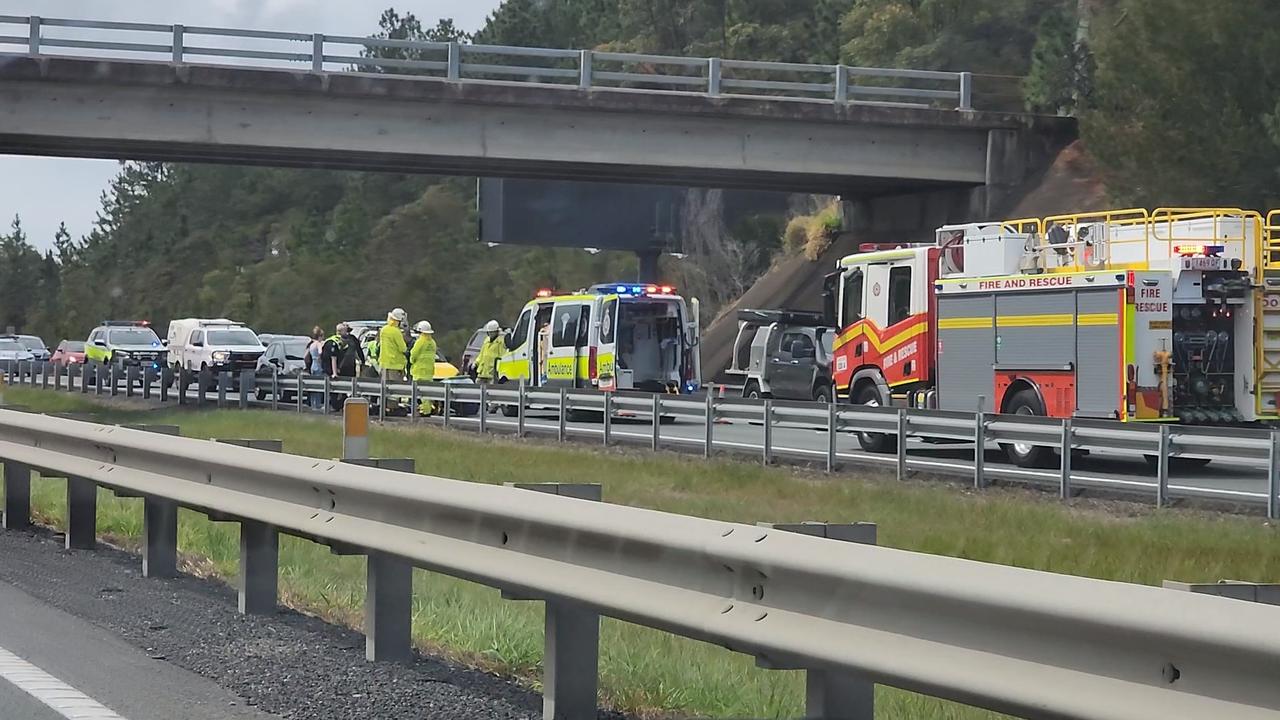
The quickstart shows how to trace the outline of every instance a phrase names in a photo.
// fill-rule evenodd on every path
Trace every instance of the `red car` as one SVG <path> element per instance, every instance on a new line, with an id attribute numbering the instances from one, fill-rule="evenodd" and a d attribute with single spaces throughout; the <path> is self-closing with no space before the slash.
<path id="1" fill-rule="evenodd" d="M 84 363 L 86 359 L 85 352 L 85 343 L 81 341 L 62 340 L 58 345 L 51 357 L 50 362 L 56 366 L 78 365 Z"/>

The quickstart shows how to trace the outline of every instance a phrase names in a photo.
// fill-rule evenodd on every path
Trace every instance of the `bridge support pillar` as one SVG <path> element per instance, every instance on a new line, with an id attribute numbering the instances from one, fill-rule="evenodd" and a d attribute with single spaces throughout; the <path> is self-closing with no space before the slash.
<path id="1" fill-rule="evenodd" d="M 773 669 L 804 669 L 806 673 L 806 717 L 810 720 L 874 720 L 874 683 L 862 676 L 842 670 L 806 667 L 792 659 L 758 658 L 757 665 Z M 877 526 L 871 523 L 835 524 L 815 522 L 781 524 L 759 523 L 764 527 L 848 542 L 854 542 L 875 545 Z"/>
<path id="2" fill-rule="evenodd" d="M 545 600 L 544 634 L 543 720 L 592 720 L 597 716 L 598 692 L 600 615 L 590 608 L 557 600 Z M 602 487 L 598 484 L 506 483 L 507 486 L 597 502 L 602 499 Z M 539 599 L 503 590 L 503 598 L 515 600 Z"/>
<path id="3" fill-rule="evenodd" d="M 85 478 L 68 476 L 66 488 L 67 513 L 64 543 L 66 549 L 93 550 L 96 546 L 96 517 L 98 489 L 96 484 Z"/>
<path id="4" fill-rule="evenodd" d="M 4 472 L 4 491 L 3 525 L 5 529 L 19 529 L 29 527 L 31 523 L 30 506 L 30 488 L 31 472 L 28 466 L 14 462 L 5 462 L 3 466 Z"/>

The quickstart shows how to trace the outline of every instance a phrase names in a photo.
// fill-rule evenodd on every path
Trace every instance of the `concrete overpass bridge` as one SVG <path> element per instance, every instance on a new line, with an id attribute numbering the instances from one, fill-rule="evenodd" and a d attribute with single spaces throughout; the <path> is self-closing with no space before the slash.
<path id="1" fill-rule="evenodd" d="M 828 193 L 863 199 L 891 196 L 942 196 L 963 215 L 986 214 L 1005 190 L 1020 183 L 1075 134 L 1074 121 L 972 109 L 972 78 L 966 74 L 481 46 L 207 28 L 0 16 L 0 153 L 185 162 L 216 162 L 408 172 L 656 183 Z M 363 57 L 370 50 L 394 53 L 392 58 Z"/>

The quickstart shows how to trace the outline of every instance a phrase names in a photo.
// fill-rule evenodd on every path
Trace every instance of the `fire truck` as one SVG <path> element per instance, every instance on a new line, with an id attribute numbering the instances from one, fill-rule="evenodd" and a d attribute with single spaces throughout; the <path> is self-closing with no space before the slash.
<path id="1" fill-rule="evenodd" d="M 838 399 L 855 404 L 1140 422 L 1233 425 L 1278 419 L 1280 370 L 1280 217 L 1233 208 L 1182 208 L 1073 214 L 1046 218 L 952 225 L 937 229 L 933 244 L 897 247 L 867 246 L 841 260 L 824 285 L 825 311 L 840 331 L 834 342 L 833 377 Z M 1054 461 L 1050 448 L 1011 444 L 1003 449 L 1021 466 L 1043 466 Z M 861 432 L 860 443 L 868 452 L 894 451 L 895 437 Z"/>

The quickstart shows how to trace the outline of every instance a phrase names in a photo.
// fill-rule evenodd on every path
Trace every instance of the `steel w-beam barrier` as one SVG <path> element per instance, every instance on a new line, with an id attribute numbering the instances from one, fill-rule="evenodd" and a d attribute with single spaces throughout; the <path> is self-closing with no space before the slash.
<path id="1" fill-rule="evenodd" d="M 514 595 L 572 603 L 606 615 L 786 664 L 799 659 L 811 670 L 858 673 L 870 681 L 1021 716 L 1110 720 L 1233 718 L 1237 720 L 1275 718 L 1280 710 L 1280 644 L 1275 608 L 1150 587 L 1102 581 L 828 540 L 751 526 L 308 458 L 20 412 L 0 411 L 0 457 L 8 468 L 30 468 L 278 528 L 283 532 L 402 559 L 419 567 L 501 588 Z"/>

